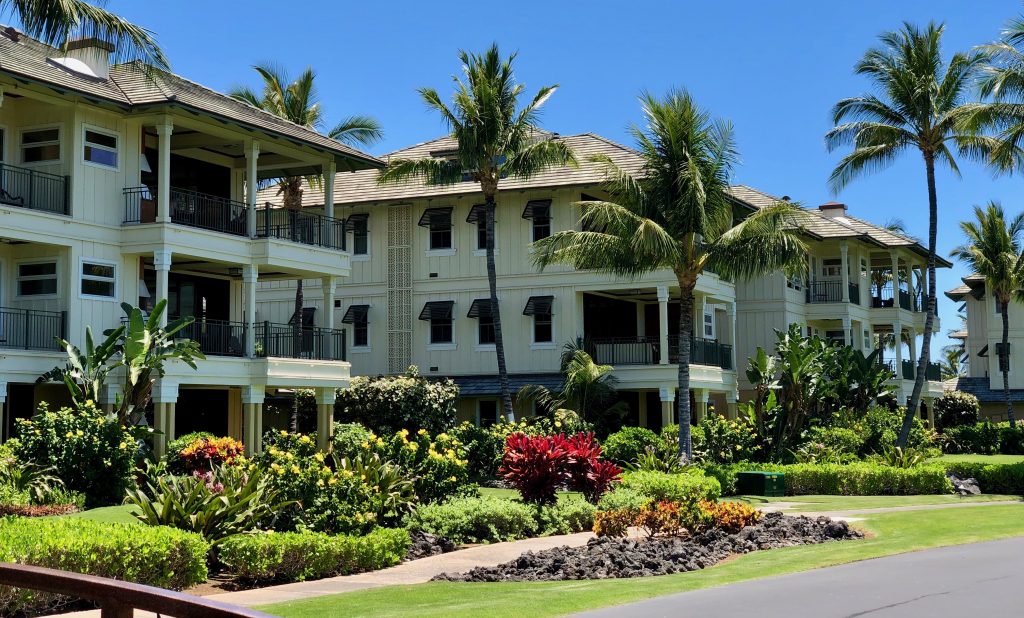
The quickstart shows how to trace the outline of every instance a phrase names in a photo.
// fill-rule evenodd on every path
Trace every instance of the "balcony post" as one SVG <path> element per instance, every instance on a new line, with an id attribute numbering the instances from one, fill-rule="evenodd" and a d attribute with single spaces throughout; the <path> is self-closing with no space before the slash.
<path id="1" fill-rule="evenodd" d="M 727 305 L 727 319 L 729 324 L 730 348 L 731 366 L 734 371 L 738 371 L 736 352 L 737 347 L 736 336 L 736 303 L 735 300 Z"/>
<path id="2" fill-rule="evenodd" d="M 910 295 L 911 310 L 917 313 L 920 309 L 918 301 L 918 297 L 913 287 L 915 265 L 912 263 L 908 263 L 908 292 Z"/>
<path id="3" fill-rule="evenodd" d="M 676 386 L 664 386 L 659 389 L 659 393 L 662 410 L 662 428 L 673 423 L 673 417 L 675 409 L 674 403 L 676 394 Z"/>
<path id="4" fill-rule="evenodd" d="M 335 358 L 333 349 L 334 345 L 333 337 L 335 325 L 335 297 L 336 279 L 333 277 L 322 277 L 321 284 L 324 295 L 324 327 L 327 331 L 324 336 L 324 341 L 323 352 L 326 359 L 332 360 Z"/>
<path id="5" fill-rule="evenodd" d="M 659 306 L 659 364 L 665 365 L 669 363 L 669 334 L 668 311 L 669 292 L 667 286 L 657 286 L 657 295 Z"/>
<path id="6" fill-rule="evenodd" d="M 6 441 L 9 437 L 8 424 L 9 426 L 8 411 L 8 406 L 6 405 L 7 389 L 8 384 L 5 380 L 0 383 L 0 441 Z"/>
<path id="7" fill-rule="evenodd" d="M 261 385 L 248 385 L 241 388 L 241 397 L 243 405 L 243 441 L 250 456 L 258 454 L 262 451 L 262 414 L 265 397 L 265 387 Z"/>
<path id="8" fill-rule="evenodd" d="M 251 238 L 256 238 L 256 200 L 258 189 L 258 179 L 257 166 L 260 149 L 260 145 L 258 141 L 252 140 L 247 146 L 245 154 L 246 160 L 246 175 L 245 180 L 247 211 L 247 235 Z"/>
<path id="9" fill-rule="evenodd" d="M 316 393 L 317 407 L 317 443 L 320 450 L 326 451 L 330 444 L 333 431 L 333 426 L 334 406 L 336 398 L 336 390 L 331 386 L 330 388 L 318 388 Z"/>
<path id="10" fill-rule="evenodd" d="M 890 251 L 892 275 L 892 285 L 893 307 L 896 309 L 900 309 L 900 302 L 899 293 L 900 291 L 899 276 L 898 256 L 896 251 Z"/>
<path id="11" fill-rule="evenodd" d="M 734 389 L 726 392 L 726 418 L 729 420 L 736 420 L 738 417 L 738 396 L 736 390 Z"/>
<path id="12" fill-rule="evenodd" d="M 909 354 L 909 358 L 916 368 L 917 361 L 916 340 L 916 333 L 914 333 L 912 325 L 909 334 L 908 340 Z"/>
<path id="13" fill-rule="evenodd" d="M 841 262 L 841 275 L 842 279 L 841 296 L 842 303 L 847 303 L 851 302 L 850 293 L 848 245 L 845 241 L 840 244 Z"/>
<path id="14" fill-rule="evenodd" d="M 850 316 L 843 316 L 842 319 L 843 336 L 844 346 L 849 346 L 853 345 L 851 329 L 852 331 L 852 322 Z"/>
<path id="15" fill-rule="evenodd" d="M 900 321 L 896 320 L 892 325 L 894 336 L 894 365 L 897 381 L 897 389 L 896 393 L 897 401 L 903 401 L 904 397 L 903 380 L 904 380 L 903 371 L 903 359 L 901 338 L 902 332 L 902 327 Z"/>
<path id="16" fill-rule="evenodd" d="M 179 385 L 160 378 L 153 386 L 152 397 L 154 404 L 154 425 L 153 429 L 160 433 L 154 436 L 154 452 L 159 456 L 165 455 L 167 443 L 175 439 L 176 425 L 175 416 Z"/>
<path id="17" fill-rule="evenodd" d="M 158 134 L 158 178 L 156 223 L 167 223 L 171 222 L 170 211 L 170 172 L 171 138 L 173 131 L 173 124 L 168 117 L 155 126 Z"/>
<path id="18" fill-rule="evenodd" d="M 695 403 L 693 413 L 694 417 L 694 421 L 698 423 L 706 417 L 707 413 L 709 398 L 709 389 L 695 389 L 694 393 L 695 395 L 694 399 Z"/>
<path id="19" fill-rule="evenodd" d="M 334 187 L 336 171 L 336 164 L 332 158 L 323 165 L 323 184 L 324 206 L 324 213 L 326 217 L 334 219 Z"/>
<path id="20" fill-rule="evenodd" d="M 156 302 L 163 300 L 167 300 L 169 295 L 169 273 L 172 262 L 172 255 L 171 251 L 166 249 L 154 251 L 153 260 L 154 267 L 156 271 L 156 291 L 155 289 Z M 167 326 L 169 308 L 165 308 L 160 320 L 160 326 L 163 327 Z"/>
<path id="21" fill-rule="evenodd" d="M 256 285 L 258 278 L 258 267 L 254 265 L 245 265 L 242 270 L 243 284 L 243 296 L 245 304 L 245 308 L 243 314 L 243 319 L 245 326 L 245 342 L 244 355 L 249 358 L 255 357 L 255 324 L 256 302 Z"/>

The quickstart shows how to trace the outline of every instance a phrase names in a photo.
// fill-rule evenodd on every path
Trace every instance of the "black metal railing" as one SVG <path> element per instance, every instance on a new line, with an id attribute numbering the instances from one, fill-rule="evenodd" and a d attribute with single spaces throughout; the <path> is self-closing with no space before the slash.
<path id="1" fill-rule="evenodd" d="M 849 283 L 848 286 L 849 302 L 853 304 L 860 305 L 860 288 L 859 284 L 853 283 Z"/>
<path id="2" fill-rule="evenodd" d="M 660 361 L 660 341 L 656 337 L 636 336 L 636 337 L 590 338 L 585 339 L 585 349 L 597 363 L 613 365 L 657 365 Z M 728 370 L 732 369 L 732 346 L 708 339 L 696 338 L 691 341 L 691 364 L 715 366 Z M 672 364 L 679 363 L 678 346 L 674 338 L 670 338 L 668 350 L 668 361 Z"/>
<path id="3" fill-rule="evenodd" d="M 0 307 L 0 347 L 11 348 L 56 351 L 62 349 L 55 339 L 66 339 L 66 312 L 41 311 L 37 310 Z"/>
<path id="4" fill-rule="evenodd" d="M 256 355 L 261 357 L 294 358 L 321 360 L 346 360 L 347 355 L 345 330 L 303 326 L 297 329 L 295 325 L 264 322 L 256 323 Z"/>
<path id="5" fill-rule="evenodd" d="M 256 237 L 261 238 L 275 238 L 310 245 L 340 250 L 346 250 L 345 220 L 328 217 L 322 215 L 280 208 L 272 208 L 268 205 L 257 211 L 257 222 Z"/>
<path id="6" fill-rule="evenodd" d="M 899 290 L 898 297 L 898 306 L 904 310 L 913 311 L 923 311 L 923 302 L 920 294 L 913 294 L 904 290 Z M 891 289 L 885 288 L 880 293 L 876 290 L 871 297 L 871 306 L 874 308 L 891 308 L 896 306 L 897 301 L 895 300 Z"/>
<path id="7" fill-rule="evenodd" d="M 244 351 L 246 327 L 244 323 L 219 320 L 201 319 L 193 322 L 176 333 L 176 337 L 187 338 L 198 342 L 201 350 L 206 355 L 243 357 Z"/>
<path id="8" fill-rule="evenodd" d="M 70 215 L 69 185 L 68 177 L 0 163 L 0 204 L 17 206 L 40 211 L 66 215 Z"/>
<path id="9" fill-rule="evenodd" d="M 903 379 L 908 380 L 915 380 L 915 363 L 910 360 L 902 360 L 902 375 Z"/>
<path id="10" fill-rule="evenodd" d="M 932 381 L 941 381 L 942 375 L 941 365 L 937 363 L 929 362 L 927 366 L 926 372 L 926 376 L 927 380 Z"/>
<path id="11" fill-rule="evenodd" d="M 807 303 L 829 303 L 842 301 L 842 281 L 813 281 L 806 284 L 805 298 Z"/>
<path id="12" fill-rule="evenodd" d="M 169 216 L 173 223 L 240 236 L 247 236 L 247 206 L 243 203 L 212 195 L 172 187 L 169 192 L 170 198 Z M 124 189 L 125 203 L 125 214 L 124 223 L 131 224 L 155 222 L 157 214 L 157 198 L 148 187 L 133 187 Z"/>

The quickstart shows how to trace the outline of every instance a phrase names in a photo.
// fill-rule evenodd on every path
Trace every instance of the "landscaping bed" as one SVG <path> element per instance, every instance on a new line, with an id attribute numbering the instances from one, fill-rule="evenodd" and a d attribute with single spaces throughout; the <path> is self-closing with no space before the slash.
<path id="1" fill-rule="evenodd" d="M 479 582 L 534 581 L 552 581 L 644 577 L 699 570 L 717 564 L 730 556 L 761 550 L 863 538 L 863 533 L 849 527 L 846 522 L 823 517 L 815 518 L 786 516 L 779 513 L 767 513 L 759 523 L 746 527 L 733 535 L 716 528 L 687 538 L 675 537 L 668 538 L 656 537 L 644 539 L 601 537 L 593 539 L 582 547 L 562 547 L 536 552 L 528 552 L 514 560 L 495 567 L 479 567 L 463 574 L 441 574 L 433 579 L 438 581 Z"/>

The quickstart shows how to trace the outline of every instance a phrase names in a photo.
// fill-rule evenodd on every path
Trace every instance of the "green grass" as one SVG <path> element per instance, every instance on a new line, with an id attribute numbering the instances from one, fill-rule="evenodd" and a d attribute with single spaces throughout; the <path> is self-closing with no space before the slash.
<path id="1" fill-rule="evenodd" d="M 62 516 L 64 517 L 88 519 L 105 523 L 115 523 L 142 524 L 139 520 L 135 518 L 132 513 L 134 507 L 127 505 L 96 508 L 68 515 Z"/>
<path id="2" fill-rule="evenodd" d="M 742 500 L 756 506 L 767 506 L 777 502 L 799 503 L 799 506 L 787 510 L 795 512 L 800 511 L 839 511 L 907 506 L 956 504 L 966 502 L 1009 501 L 1020 501 L 1022 497 L 1013 495 L 985 494 L 976 496 L 960 497 L 955 495 L 937 494 L 935 495 L 889 496 L 854 496 L 808 495 L 777 497 L 747 496 L 738 496 L 730 499 Z"/>
<path id="3" fill-rule="evenodd" d="M 951 462 L 960 462 L 981 463 L 998 464 L 1019 463 L 1024 462 L 1024 455 L 1006 455 L 1002 454 L 992 455 L 964 454 L 947 454 L 933 459 L 934 461 Z"/>
<path id="4" fill-rule="evenodd" d="M 319 616 L 374 617 L 486 616 L 490 618 L 542 618 L 637 601 L 656 596 L 817 568 L 933 547 L 1005 538 L 1024 534 L 1019 525 L 1024 505 L 974 507 L 967 516 L 959 509 L 876 514 L 857 524 L 872 533 L 870 539 L 754 552 L 705 570 L 650 578 L 640 582 L 634 579 L 531 583 L 435 583 L 385 587 L 268 606 L 259 609 L 287 618 L 298 618 Z"/>

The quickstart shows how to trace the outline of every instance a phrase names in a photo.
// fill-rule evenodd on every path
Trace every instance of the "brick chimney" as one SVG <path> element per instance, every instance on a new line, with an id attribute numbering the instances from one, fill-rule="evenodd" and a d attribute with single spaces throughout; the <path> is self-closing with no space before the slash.
<path id="1" fill-rule="evenodd" d="M 847 212 L 846 204 L 838 202 L 832 201 L 820 205 L 818 208 L 823 215 L 827 217 L 841 217 L 846 216 Z"/>

